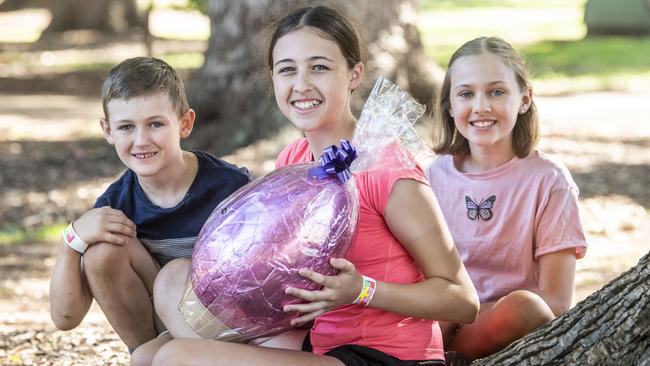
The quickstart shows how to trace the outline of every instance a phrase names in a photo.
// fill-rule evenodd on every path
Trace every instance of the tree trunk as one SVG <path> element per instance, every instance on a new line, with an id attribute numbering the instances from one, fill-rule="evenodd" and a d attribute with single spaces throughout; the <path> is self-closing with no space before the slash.
<path id="1" fill-rule="evenodd" d="M 138 12 L 137 5 L 135 0 L 51 0 L 51 6 L 52 20 L 44 32 L 45 36 L 54 33 L 72 30 L 78 30 L 82 29 L 91 30 L 96 30 L 108 33 L 124 33 L 135 28 L 142 28 L 144 24 L 143 16 Z"/>
<path id="2" fill-rule="evenodd" d="M 504 350 L 489 357 L 475 361 L 472 366 L 506 365 L 650 365 L 650 252 L 642 258 L 637 265 L 590 296 L 561 317 L 512 344 Z"/>
<path id="3" fill-rule="evenodd" d="M 261 30 L 269 14 L 303 4 L 319 4 L 323 1 L 209 0 L 208 12 L 211 22 L 211 35 L 203 67 L 188 80 L 188 93 L 191 105 L 197 112 L 197 133 L 191 138 L 193 147 L 208 150 L 216 154 L 224 154 L 262 138 L 270 137 L 288 123 L 275 104 L 270 80 L 263 75 L 267 67 L 262 61 L 264 47 L 258 41 Z M 342 4 L 347 13 L 356 16 L 357 23 L 361 25 L 367 49 L 366 76 L 362 87 L 356 92 L 353 104 L 355 111 L 359 111 L 377 76 L 384 75 L 415 95 L 422 103 L 431 101 L 435 86 L 433 75 L 435 67 L 426 59 L 415 22 L 417 0 L 351 0 Z"/>

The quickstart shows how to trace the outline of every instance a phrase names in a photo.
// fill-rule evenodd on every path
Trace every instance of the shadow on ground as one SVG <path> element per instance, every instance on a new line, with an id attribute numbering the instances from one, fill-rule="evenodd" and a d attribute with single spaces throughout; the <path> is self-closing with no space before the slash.
<path id="1" fill-rule="evenodd" d="M 627 196 L 646 209 L 650 208 L 650 173 L 650 166 L 646 164 L 639 164 L 625 165 L 614 163 L 601 163 L 594 166 L 590 172 L 573 174 L 574 179 L 580 189 L 580 196 L 583 198 L 588 198 L 613 195 Z"/>

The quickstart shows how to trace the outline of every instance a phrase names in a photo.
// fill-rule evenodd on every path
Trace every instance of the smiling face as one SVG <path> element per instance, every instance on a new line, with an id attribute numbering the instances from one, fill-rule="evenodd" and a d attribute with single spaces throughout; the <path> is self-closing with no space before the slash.
<path id="1" fill-rule="evenodd" d="M 359 86 L 363 72 L 363 65 L 359 63 L 350 69 L 337 43 L 321 36 L 313 28 L 305 27 L 286 34 L 277 40 L 272 52 L 272 77 L 276 101 L 281 111 L 295 126 L 308 135 L 315 132 L 338 128 L 338 124 L 354 120 L 350 108 L 351 91 Z"/>
<path id="2" fill-rule="evenodd" d="M 480 149 L 496 150 L 512 154 L 512 133 L 519 113 L 525 113 L 531 105 L 531 90 L 522 91 L 517 82 L 514 72 L 495 55 L 488 53 L 481 54 L 461 57 L 454 62 L 451 69 L 450 102 L 449 114 L 454 118 L 455 125 L 458 130 L 469 142 L 470 151 L 474 152 Z"/>
<path id="3" fill-rule="evenodd" d="M 189 136 L 193 127 L 194 113 L 191 109 L 179 118 L 168 97 L 164 92 L 124 99 L 113 99 L 107 105 L 107 109 L 109 120 L 101 119 L 101 125 L 107 141 L 115 147 L 120 160 L 140 177 L 163 177 L 175 168 L 175 163 L 182 160 L 182 151 L 180 145 L 180 140 Z"/>

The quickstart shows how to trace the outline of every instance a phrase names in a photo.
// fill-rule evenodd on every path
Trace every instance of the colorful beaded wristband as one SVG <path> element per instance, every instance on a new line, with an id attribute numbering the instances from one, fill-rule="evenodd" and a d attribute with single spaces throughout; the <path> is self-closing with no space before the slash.
<path id="1" fill-rule="evenodd" d="M 77 234 L 74 230 L 71 222 L 63 231 L 62 235 L 64 240 L 71 248 L 80 253 L 83 254 L 89 245 L 83 241 Z"/>
<path id="2" fill-rule="evenodd" d="M 376 280 L 373 279 L 364 275 L 363 278 L 363 283 L 362 288 L 358 296 L 352 304 L 359 304 L 364 306 L 368 306 L 374 295 L 376 288 Z"/>

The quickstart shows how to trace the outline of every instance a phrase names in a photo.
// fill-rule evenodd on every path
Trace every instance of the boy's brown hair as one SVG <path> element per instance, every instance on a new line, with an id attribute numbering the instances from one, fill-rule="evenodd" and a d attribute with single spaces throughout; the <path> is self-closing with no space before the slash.
<path id="1" fill-rule="evenodd" d="M 162 92 L 168 95 L 173 107 L 179 118 L 183 116 L 189 109 L 184 84 L 174 69 L 164 61 L 151 57 L 135 57 L 123 61 L 110 71 L 102 87 L 102 103 L 105 119 L 109 120 L 107 105 L 112 99 L 127 99 Z"/>

